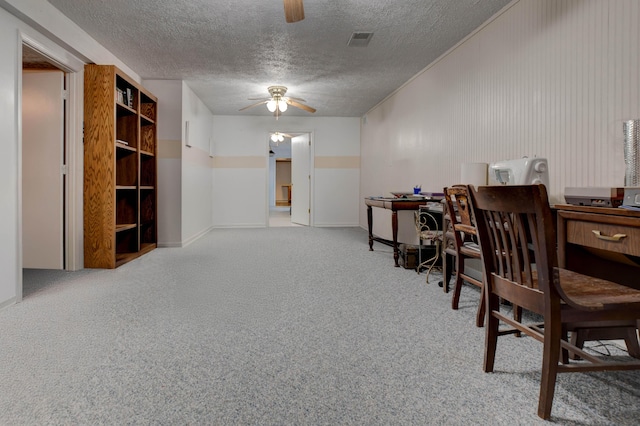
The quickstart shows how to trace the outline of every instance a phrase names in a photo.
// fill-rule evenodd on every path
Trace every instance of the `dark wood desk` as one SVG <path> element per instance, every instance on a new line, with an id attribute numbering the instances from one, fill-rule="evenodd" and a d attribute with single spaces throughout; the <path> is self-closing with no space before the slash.
<path id="1" fill-rule="evenodd" d="M 398 225 L 397 212 L 400 210 L 412 210 L 417 211 L 420 205 L 424 205 L 431 200 L 426 198 L 422 199 L 404 198 L 365 197 L 365 203 L 367 206 L 367 213 L 369 237 L 369 243 L 370 251 L 373 251 L 373 242 L 378 241 L 393 247 L 395 266 L 399 268 L 399 258 L 397 238 L 398 230 Z M 392 211 L 392 242 L 382 238 L 373 235 L 373 216 L 372 207 L 384 208 Z"/>
<path id="2" fill-rule="evenodd" d="M 635 288 L 640 288 L 640 212 L 619 208 L 591 207 L 567 205 L 554 205 L 557 217 L 558 261 L 560 267 L 572 270 L 588 275 L 612 281 Z"/>
<path id="3" fill-rule="evenodd" d="M 558 266 L 587 275 L 604 279 L 635 288 L 640 289 L 640 212 L 619 208 L 591 207 L 567 205 L 554 205 L 557 218 Z M 632 321 L 620 321 L 622 322 L 600 324 L 574 325 L 578 329 L 578 333 L 572 333 L 572 342 L 590 340 L 625 339 L 630 355 L 640 359 L 640 346 L 638 345 L 636 331 L 640 324 Z"/>

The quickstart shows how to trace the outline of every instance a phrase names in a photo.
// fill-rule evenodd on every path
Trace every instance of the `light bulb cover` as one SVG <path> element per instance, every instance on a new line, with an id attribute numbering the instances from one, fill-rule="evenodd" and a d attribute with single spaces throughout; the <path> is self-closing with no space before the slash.
<path id="1" fill-rule="evenodd" d="M 276 101 L 272 99 L 266 103 L 267 108 L 270 112 L 274 112 L 276 109 L 277 105 Z"/>
<path id="2" fill-rule="evenodd" d="M 285 112 L 286 111 L 288 107 L 287 103 L 283 100 L 279 100 L 278 103 L 278 107 L 281 112 Z"/>
<path id="3" fill-rule="evenodd" d="M 278 135 L 274 133 L 275 134 L 272 134 L 270 138 L 272 142 L 277 142 L 279 138 L 278 139 Z"/>

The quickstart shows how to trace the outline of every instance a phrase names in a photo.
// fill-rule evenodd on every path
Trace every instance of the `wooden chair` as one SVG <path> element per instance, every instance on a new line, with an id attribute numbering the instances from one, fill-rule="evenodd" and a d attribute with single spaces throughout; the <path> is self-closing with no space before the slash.
<path id="1" fill-rule="evenodd" d="M 428 285 L 430 272 L 435 268 L 439 268 L 438 264 L 440 259 L 442 238 L 443 236 L 441 215 L 435 216 L 427 205 L 419 207 L 418 211 L 414 212 L 414 218 L 416 230 L 419 240 L 418 251 L 419 255 L 416 270 L 419 275 L 422 268 L 427 268 L 426 279 Z M 427 243 L 427 247 L 433 248 L 434 255 L 427 259 L 422 260 L 423 246 L 423 242 Z"/>
<path id="2" fill-rule="evenodd" d="M 456 275 L 452 300 L 452 309 L 457 310 L 459 306 L 459 301 L 463 282 L 467 282 L 477 286 L 482 290 L 483 285 L 480 249 L 476 242 L 476 229 L 473 220 L 468 200 L 467 185 L 456 185 L 444 188 L 446 211 L 450 229 L 445 230 L 447 241 L 453 241 L 453 246 L 449 245 L 444 248 L 445 255 L 449 255 L 453 257 L 455 265 Z M 476 325 L 482 328 L 484 321 L 484 299 L 481 291 L 476 320 Z M 445 277 L 443 285 L 448 286 L 448 281 Z"/>
<path id="3" fill-rule="evenodd" d="M 583 322 L 637 320 L 640 316 L 640 290 L 556 267 L 557 257 L 555 229 L 544 184 L 520 186 L 493 186 L 479 187 L 477 192 L 469 186 L 469 193 L 476 224 L 485 275 L 486 331 L 484 372 L 493 372 L 498 337 L 520 331 L 544 343 L 538 411 L 538 415 L 545 420 L 550 418 L 557 373 L 564 372 L 640 369 L 640 362 L 611 362 L 580 349 L 566 340 L 566 324 Z M 514 320 L 500 313 L 500 297 L 542 316 L 542 326 Z M 578 354 L 584 361 L 578 363 L 568 361 L 568 352 Z M 510 325 L 510 329 L 499 329 L 500 322 Z"/>

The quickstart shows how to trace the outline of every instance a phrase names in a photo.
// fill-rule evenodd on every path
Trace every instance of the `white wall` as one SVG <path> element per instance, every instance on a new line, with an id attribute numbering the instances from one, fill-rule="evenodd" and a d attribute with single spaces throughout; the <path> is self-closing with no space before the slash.
<path id="1" fill-rule="evenodd" d="M 182 130 L 182 82 L 178 80 L 145 80 L 142 84 L 158 98 L 158 150 L 157 157 L 158 243 L 158 247 L 178 247 L 182 246 Z"/>
<path id="2" fill-rule="evenodd" d="M 1 137 L 0 142 L 0 268 L 3 272 L 0 281 L 0 306 L 15 301 L 17 294 L 17 287 L 21 280 L 21 264 L 18 255 L 22 249 L 19 239 L 18 217 L 18 188 L 19 182 L 18 121 L 17 89 L 18 75 L 18 37 L 17 30 L 19 23 L 4 11 L 0 9 L 0 53 L 4 59 L 0 63 L 0 133 Z"/>
<path id="3" fill-rule="evenodd" d="M 182 146 L 182 210 L 181 214 L 182 242 L 188 244 L 212 228 L 212 214 L 213 198 L 210 147 L 213 117 L 210 111 L 186 84 L 182 82 L 182 99 L 183 139 L 185 143 Z"/>
<path id="4" fill-rule="evenodd" d="M 444 186 L 459 183 L 461 162 L 491 162 L 528 156 L 547 157 L 550 168 L 550 193 L 552 201 L 562 201 L 564 188 L 570 186 L 624 186 L 624 169 L 622 124 L 624 120 L 640 118 L 640 2 L 636 0 L 520 0 L 512 3 L 489 23 L 426 69 L 394 94 L 367 114 L 362 126 L 362 154 L 361 195 L 388 195 L 390 191 L 409 190 L 417 183 L 422 184 L 423 191 L 441 191 Z M 374 233 L 387 238 L 391 237 L 389 214 L 375 212 Z M 366 207 L 360 204 L 360 226 L 366 227 Z"/>
<path id="5" fill-rule="evenodd" d="M 268 174 L 268 133 L 276 131 L 294 133 L 311 132 L 315 168 L 312 172 L 312 226 L 358 226 L 360 139 L 359 118 L 350 118 L 281 116 L 277 122 L 271 117 L 243 116 L 217 116 L 213 116 L 213 165 L 213 198 L 214 202 L 213 225 L 217 227 L 256 227 L 267 226 L 267 215 L 269 187 Z"/>

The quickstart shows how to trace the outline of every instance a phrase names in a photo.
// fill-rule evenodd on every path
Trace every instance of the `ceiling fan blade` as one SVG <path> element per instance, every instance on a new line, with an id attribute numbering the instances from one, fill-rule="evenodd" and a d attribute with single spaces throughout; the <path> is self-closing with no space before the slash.
<path id="1" fill-rule="evenodd" d="M 239 111 L 243 111 L 254 107 L 259 105 L 264 104 L 268 102 L 268 100 L 262 100 L 262 101 L 255 103 L 240 109 Z"/>
<path id="2" fill-rule="evenodd" d="M 287 99 L 291 99 L 301 102 L 306 102 L 306 100 L 302 98 L 294 97 L 286 97 L 285 101 Z"/>
<path id="3" fill-rule="evenodd" d="M 304 15 L 303 0 L 284 0 L 285 19 L 287 23 L 292 23 L 300 21 L 306 17 Z"/>
<path id="4" fill-rule="evenodd" d="M 311 113 L 315 113 L 316 109 L 293 100 L 289 98 L 289 99 L 286 100 L 286 103 L 292 106 L 302 109 Z"/>

